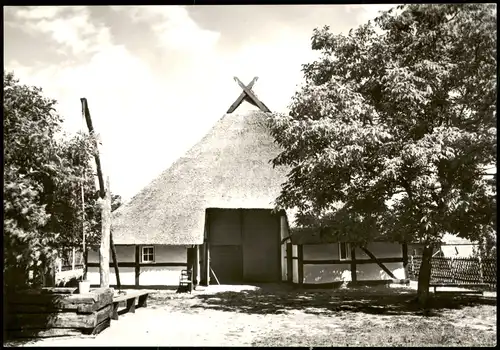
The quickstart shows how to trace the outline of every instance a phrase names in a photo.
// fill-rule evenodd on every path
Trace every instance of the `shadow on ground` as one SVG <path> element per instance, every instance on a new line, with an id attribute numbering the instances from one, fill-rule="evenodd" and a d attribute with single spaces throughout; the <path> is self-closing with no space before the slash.
<path id="1" fill-rule="evenodd" d="M 458 309 L 468 306 L 487 305 L 496 305 L 496 299 L 486 298 L 480 296 L 466 295 L 447 295 L 432 297 L 429 303 L 428 310 L 422 310 L 415 301 L 416 291 L 403 288 L 387 288 L 364 287 L 341 290 L 317 291 L 300 290 L 287 288 L 268 287 L 264 285 L 255 290 L 244 290 L 240 292 L 229 291 L 201 294 L 194 297 L 200 301 L 190 307 L 196 309 L 207 309 L 254 314 L 277 314 L 289 312 L 296 310 L 309 314 L 320 315 L 328 315 L 345 312 L 359 312 L 368 314 L 389 315 L 419 314 L 429 316 L 438 316 L 443 310 Z"/>

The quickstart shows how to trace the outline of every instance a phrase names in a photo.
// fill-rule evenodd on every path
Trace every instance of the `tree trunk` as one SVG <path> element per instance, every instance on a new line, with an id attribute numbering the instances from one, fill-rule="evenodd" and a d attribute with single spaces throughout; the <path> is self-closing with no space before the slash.
<path id="1" fill-rule="evenodd" d="M 102 209 L 101 213 L 102 221 L 102 232 L 100 248 L 100 288 L 109 288 L 109 269 L 110 261 L 109 257 L 110 253 L 110 238 L 111 216 L 111 196 L 109 186 L 109 176 L 106 183 L 105 197 L 102 204 Z"/>
<path id="2" fill-rule="evenodd" d="M 419 270 L 418 281 L 418 285 L 417 296 L 418 302 L 422 307 L 426 308 L 428 304 L 429 294 L 429 287 L 431 276 L 431 261 L 433 250 L 432 245 L 426 244 L 423 249 L 421 265 Z"/>

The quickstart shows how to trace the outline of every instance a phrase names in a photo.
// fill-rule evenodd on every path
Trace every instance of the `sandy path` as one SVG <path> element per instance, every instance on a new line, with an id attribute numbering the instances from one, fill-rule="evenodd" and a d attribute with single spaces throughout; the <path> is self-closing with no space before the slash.
<path id="1" fill-rule="evenodd" d="M 231 313 L 213 310 L 204 310 L 202 316 L 198 313 L 188 313 L 172 310 L 166 307 L 151 309 L 137 309 L 135 314 L 127 314 L 120 316 L 119 321 L 112 321 L 111 327 L 94 337 L 54 339 L 46 339 L 26 345 L 35 346 L 250 346 L 255 336 L 286 326 L 283 322 L 283 315 L 250 315 L 242 313 Z M 300 313 L 287 315 L 286 323 L 290 327 L 294 328 L 311 322 L 305 322 L 308 317 Z M 324 323 L 326 318 L 314 316 L 315 322 Z"/>
<path id="2" fill-rule="evenodd" d="M 341 312 L 333 314 L 314 313 L 311 307 L 293 308 L 281 314 L 264 314 L 241 311 L 230 312 L 208 307 L 198 307 L 203 303 L 194 295 L 201 293 L 205 295 L 210 294 L 217 298 L 216 293 L 224 291 L 238 291 L 257 289 L 252 286 L 212 286 L 203 291 L 197 292 L 192 295 L 175 295 L 175 293 L 159 292 L 153 294 L 147 308 L 138 308 L 135 313 L 121 315 L 117 321 L 112 321 L 111 326 L 96 336 L 42 339 L 24 345 L 33 346 L 214 346 L 248 346 L 264 337 L 273 336 L 280 337 L 287 334 L 297 334 L 299 338 L 319 336 L 326 333 L 344 334 L 353 345 L 359 343 L 357 339 L 352 338 L 357 329 L 364 330 L 374 328 L 388 330 L 396 323 L 421 323 L 428 328 L 433 328 L 433 319 L 423 319 L 419 316 L 404 315 L 396 316 L 367 314 L 362 312 Z M 464 325 L 474 325 L 475 329 L 496 330 L 496 309 L 489 309 L 485 306 L 480 306 L 488 311 L 484 314 L 484 319 L 471 319 L 468 314 L 469 308 L 444 311 L 444 315 Z"/>

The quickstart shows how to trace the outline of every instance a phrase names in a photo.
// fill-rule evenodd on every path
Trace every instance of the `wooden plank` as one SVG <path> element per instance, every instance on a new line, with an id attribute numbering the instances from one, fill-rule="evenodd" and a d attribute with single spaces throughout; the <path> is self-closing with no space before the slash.
<path id="1" fill-rule="evenodd" d="M 40 313 L 51 313 L 65 311 L 70 311 L 77 312 L 79 305 L 75 304 L 62 305 L 62 307 L 58 308 L 54 306 L 50 305 L 36 304 L 9 304 L 8 309 L 8 313 L 24 313 L 29 314 L 31 313 L 35 314 Z"/>
<path id="2" fill-rule="evenodd" d="M 89 314 L 79 314 L 72 312 L 61 312 L 63 313 L 41 314 L 14 314 L 7 318 L 8 322 L 6 322 L 8 329 L 13 329 L 46 328 L 92 328 L 96 326 L 96 317 L 95 313 Z"/>
<path id="3" fill-rule="evenodd" d="M 118 317 L 119 302 L 113 302 L 112 306 L 111 315 L 111 319 L 114 320 L 118 320 L 119 315 Z"/>
<path id="4" fill-rule="evenodd" d="M 258 107 L 256 103 L 250 98 L 246 95 L 245 94 L 244 101 L 245 101 L 251 104 L 256 107 Z"/>
<path id="5" fill-rule="evenodd" d="M 135 286 L 139 286 L 140 282 L 140 247 L 141 246 L 137 245 L 135 247 Z"/>
<path id="6" fill-rule="evenodd" d="M 301 244 L 297 246 L 298 254 L 298 284 L 301 285 L 304 283 L 304 271 L 303 264 L 304 266 L 303 259 L 303 244 L 302 246 Z"/>
<path id="7" fill-rule="evenodd" d="M 378 259 L 369 251 L 366 247 L 360 246 L 360 249 L 364 251 L 369 257 L 377 263 L 377 265 L 393 279 L 397 279 L 391 271 Z"/>
<path id="8" fill-rule="evenodd" d="M 135 313 L 136 299 L 135 297 L 134 297 L 127 300 L 127 304 L 126 308 L 127 312 L 134 313 Z"/>
<path id="9" fill-rule="evenodd" d="M 120 295 L 116 297 L 113 298 L 113 303 L 120 302 L 133 298 L 135 298 L 146 295 L 150 293 L 151 292 L 146 290 L 144 291 L 127 291 L 126 294 Z"/>
<path id="10" fill-rule="evenodd" d="M 104 296 L 103 296 L 97 301 L 94 304 L 90 305 L 78 305 L 76 310 L 80 313 L 89 313 L 101 310 L 103 308 L 112 303 L 113 299 L 113 293 L 112 291 Z"/>
<path id="11" fill-rule="evenodd" d="M 357 268 L 355 250 L 355 245 L 353 244 L 350 245 L 351 255 L 351 267 L 350 265 L 351 273 L 351 280 L 352 282 L 356 282 L 357 280 Z"/>
<path id="12" fill-rule="evenodd" d="M 102 321 L 111 317 L 112 305 L 108 305 L 100 310 L 89 314 L 80 314 L 73 312 L 45 313 L 35 314 L 12 314 L 7 317 L 7 327 L 10 329 L 28 329 L 33 328 L 37 329 L 42 328 L 93 328 Z"/>
<path id="13" fill-rule="evenodd" d="M 262 103 L 256 96 L 253 92 L 253 91 L 249 89 L 236 77 L 234 77 L 235 80 L 238 84 L 244 91 L 250 99 L 252 99 L 262 112 L 270 112 L 269 108 Z"/>
<path id="14" fill-rule="evenodd" d="M 305 260 L 304 259 L 303 264 L 311 265 L 326 264 L 351 264 L 352 261 L 356 264 L 368 264 L 380 262 L 384 263 L 395 262 L 403 262 L 403 258 L 402 257 L 400 258 L 379 258 L 378 260 L 372 259 L 366 259 L 344 260 L 335 259 L 315 260 Z"/>
<path id="15" fill-rule="evenodd" d="M 55 305 L 33 304 L 9 304 L 9 312 L 12 313 L 27 313 L 27 314 L 63 312 L 67 311 L 71 311 L 81 313 L 91 313 L 99 310 L 108 305 L 112 302 L 112 295 L 109 297 L 103 298 L 97 301 L 92 304 L 61 304 Z"/>
<path id="16" fill-rule="evenodd" d="M 76 292 L 78 288 L 76 287 L 44 287 L 41 289 L 42 293 L 49 294 L 72 294 Z"/>
<path id="17" fill-rule="evenodd" d="M 226 113 L 228 114 L 234 112 L 234 110 L 236 110 L 244 100 L 246 100 L 251 103 L 251 99 L 246 98 L 247 96 L 245 92 L 242 92 L 232 105 L 230 107 Z M 254 78 L 247 86 L 248 89 L 251 89 L 254 85 L 258 79 L 258 77 L 254 77 Z"/>
<path id="18" fill-rule="evenodd" d="M 150 294 L 146 293 L 138 297 L 138 307 L 147 307 L 147 303 L 148 295 Z"/>
<path id="19" fill-rule="evenodd" d="M 109 318 L 107 318 L 96 326 L 91 332 L 92 335 L 96 335 L 100 333 L 105 329 L 109 327 L 110 327 L 110 323 L 111 323 Z"/>
<path id="20" fill-rule="evenodd" d="M 78 336 L 82 334 L 82 330 L 77 328 L 52 328 L 48 329 L 29 329 L 9 330 L 8 335 L 13 338 L 44 338 L 53 337 L 74 336 Z"/>
<path id="21" fill-rule="evenodd" d="M 96 325 L 97 325 L 105 320 L 110 318 L 112 310 L 112 305 L 110 304 L 95 312 L 96 318 Z"/>
<path id="22" fill-rule="evenodd" d="M 87 294 L 45 294 L 35 291 L 16 294 L 6 296 L 5 300 L 10 304 L 40 304 L 51 305 L 59 308 L 63 308 L 67 305 L 89 304 L 93 304 L 102 299 L 112 297 L 113 293 L 112 289 L 105 290 L 97 289 Z"/>

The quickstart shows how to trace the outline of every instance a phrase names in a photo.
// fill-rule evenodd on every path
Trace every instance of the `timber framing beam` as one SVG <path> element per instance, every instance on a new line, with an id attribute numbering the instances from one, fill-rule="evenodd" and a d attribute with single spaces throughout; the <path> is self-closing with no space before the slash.
<path id="1" fill-rule="evenodd" d="M 379 263 L 384 263 L 405 262 L 401 256 L 392 258 L 364 259 L 341 260 L 336 259 L 322 260 L 303 260 L 303 264 L 313 265 L 318 264 L 366 264 Z"/>
<path id="2" fill-rule="evenodd" d="M 292 247 L 292 243 L 286 243 L 286 250 L 287 270 L 287 281 L 291 283 L 293 282 L 293 260 L 292 254 L 293 256 Z"/>
<path id="3" fill-rule="evenodd" d="M 355 252 L 356 248 L 354 244 L 351 244 L 351 266 L 350 265 L 351 273 L 351 280 L 352 282 L 356 282 L 357 280 L 357 268 L 356 257 Z"/>
<path id="4" fill-rule="evenodd" d="M 134 262 L 119 262 L 118 265 L 120 267 L 140 267 L 138 268 L 145 267 L 187 267 L 189 263 L 185 262 L 170 262 L 148 263 L 140 263 L 138 264 Z M 90 262 L 92 263 L 87 263 L 88 267 L 99 267 L 99 263 L 95 262 Z M 110 263 L 110 267 L 114 266 L 112 265 L 114 264 Z"/>
<path id="5" fill-rule="evenodd" d="M 408 269 L 408 246 L 406 242 L 405 241 L 402 245 L 403 264 L 405 276 L 405 280 L 409 278 Z"/>
<path id="6" fill-rule="evenodd" d="M 298 260 L 298 283 L 299 285 L 303 285 L 304 279 L 304 268 L 303 249 L 303 245 L 299 245 L 297 246 Z"/>
<path id="7" fill-rule="evenodd" d="M 140 247 L 141 246 L 137 245 L 135 247 L 135 265 L 134 263 L 135 271 L 135 285 L 136 287 L 140 285 L 140 280 L 139 282 L 140 276 Z"/>
<path id="8" fill-rule="evenodd" d="M 372 260 L 379 265 L 379 267 L 393 279 L 397 279 L 391 271 L 385 266 L 381 260 L 382 259 L 377 259 L 374 254 L 369 251 L 366 247 L 362 247 L 361 245 L 360 249 L 364 251 Z M 403 261 L 403 257 L 398 259 L 400 260 L 398 261 Z M 383 259 L 386 260 L 388 259 Z M 383 261 L 386 262 L 388 261 Z"/>
<path id="9" fill-rule="evenodd" d="M 270 111 L 268 107 L 262 102 L 258 98 L 253 91 L 252 88 L 258 79 L 256 76 L 248 85 L 244 85 L 236 76 L 234 79 L 242 89 L 243 91 L 235 101 L 230 107 L 227 112 L 228 115 L 233 112 L 240 106 L 243 101 L 246 101 L 259 108 L 263 112 L 269 113 Z"/>

